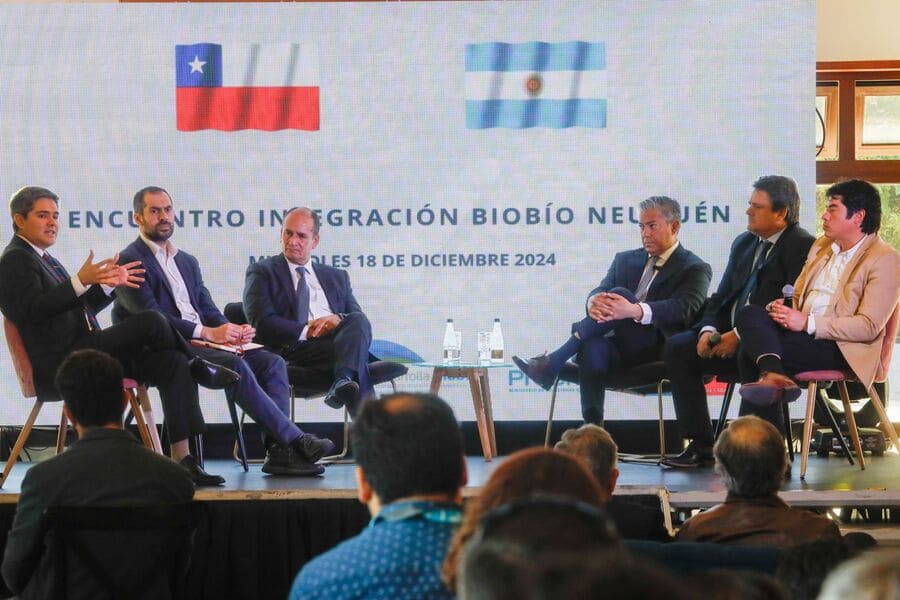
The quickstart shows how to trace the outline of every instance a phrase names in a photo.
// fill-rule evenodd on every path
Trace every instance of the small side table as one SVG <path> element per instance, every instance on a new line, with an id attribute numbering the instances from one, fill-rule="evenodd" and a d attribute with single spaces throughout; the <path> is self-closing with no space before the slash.
<path id="1" fill-rule="evenodd" d="M 512 363 L 495 363 L 465 362 L 459 363 L 424 362 L 410 364 L 410 366 L 433 369 L 430 390 L 431 394 L 438 394 L 442 382 L 445 377 L 467 378 L 469 382 L 479 435 L 485 460 L 489 461 L 497 455 L 496 441 L 492 410 L 489 381 L 489 371 L 493 369 L 512 368 Z"/>

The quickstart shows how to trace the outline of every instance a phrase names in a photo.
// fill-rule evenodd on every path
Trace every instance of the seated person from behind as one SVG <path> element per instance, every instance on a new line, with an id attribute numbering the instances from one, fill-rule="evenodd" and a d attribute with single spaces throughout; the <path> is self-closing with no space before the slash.
<path id="1" fill-rule="evenodd" d="M 670 536 L 664 525 L 662 510 L 658 504 L 655 509 L 613 495 L 619 474 L 617 463 L 617 445 L 606 430 L 594 424 L 586 424 L 577 429 L 570 429 L 564 432 L 560 441 L 555 445 L 555 449 L 580 459 L 585 463 L 603 489 L 605 498 L 605 510 L 614 522 L 621 537 L 625 539 L 637 539 L 663 541 L 670 541 Z"/>
<path id="2" fill-rule="evenodd" d="M 619 253 L 614 258 L 606 276 L 598 287 L 589 293 L 586 305 L 587 316 L 572 325 L 571 335 L 565 343 L 553 352 L 524 360 L 515 355 L 512 360 L 531 379 L 545 389 L 550 389 L 566 361 L 577 354 L 582 414 L 585 422 L 602 425 L 604 416 L 605 378 L 615 371 L 659 360 L 665 338 L 688 327 L 693 321 L 704 302 L 711 278 L 711 267 L 680 244 L 677 237 L 681 225 L 679 204 L 670 197 L 649 197 L 640 203 L 640 228 L 643 248 Z"/>
<path id="3" fill-rule="evenodd" d="M 398 393 L 384 397 L 381 401 L 365 403 L 353 424 L 351 440 L 357 462 L 356 473 L 359 500 L 368 506 L 373 517 L 370 526 L 361 533 L 307 563 L 297 576 L 289 595 L 290 599 L 375 598 L 453 598 L 440 579 L 440 567 L 452 535 L 461 520 L 461 488 L 466 484 L 466 466 L 460 430 L 452 411 L 444 401 L 430 394 Z"/>
<path id="4" fill-rule="evenodd" d="M 720 436 L 714 447 L 715 467 L 723 480 L 728 493 L 724 502 L 688 519 L 676 535 L 676 541 L 710 542 L 737 545 L 760 545 L 786 547 L 824 537 L 840 538 L 839 528 L 827 518 L 804 510 L 791 508 L 778 497 L 778 491 L 783 484 L 787 467 L 785 440 L 773 425 L 756 416 L 743 416 L 730 423 Z"/>
<path id="5" fill-rule="evenodd" d="M 285 215 L 281 233 L 282 253 L 251 264 L 247 270 L 243 298 L 246 317 L 256 330 L 257 341 L 278 352 L 290 366 L 304 367 L 314 376 L 319 375 L 333 382 L 323 401 L 333 408 L 346 406 L 351 415 L 355 415 L 361 403 L 376 396 L 368 371 L 372 333 L 370 323 L 353 295 L 348 272 L 312 261 L 312 252 L 319 244 L 320 217 L 314 210 L 303 207 L 292 209 Z"/>
<path id="6" fill-rule="evenodd" d="M 31 467 L 25 474 L 13 524 L 8 537 L 2 567 L 2 575 L 8 587 L 14 592 L 32 597 L 41 597 L 53 580 L 57 563 L 52 560 L 41 560 L 44 548 L 42 518 L 45 509 L 51 506 L 134 506 L 181 503 L 190 501 L 194 493 L 194 485 L 187 471 L 169 459 L 145 448 L 129 433 L 123 430 L 122 418 L 126 401 L 123 396 L 121 365 L 111 356 L 96 350 L 79 350 L 71 354 L 61 365 L 56 376 L 56 385 L 64 403 L 64 411 L 78 433 L 78 440 L 63 453 Z"/>
<path id="7" fill-rule="evenodd" d="M 160 311 L 185 339 L 198 339 L 225 345 L 240 345 L 251 341 L 256 333 L 251 326 L 230 323 L 215 304 L 203 281 L 199 263 L 194 256 L 175 246 L 170 239 L 176 230 L 171 196 L 162 188 L 151 186 L 138 190 L 133 199 L 134 217 L 140 228 L 140 236 L 120 253 L 120 261 L 140 261 L 145 269 L 145 281 L 140 287 L 121 292 L 117 296 L 113 312 L 114 320 L 123 321 L 146 310 Z M 226 396 L 243 409 L 262 427 L 266 457 L 261 471 L 275 475 L 311 476 L 324 474 L 324 467 L 313 463 L 334 449 L 333 442 L 302 431 L 290 419 L 290 390 L 284 359 L 263 348 L 252 349 L 241 355 L 214 347 L 195 347 L 193 351 L 209 361 L 226 366 L 241 375 L 239 380 L 225 387 Z"/>

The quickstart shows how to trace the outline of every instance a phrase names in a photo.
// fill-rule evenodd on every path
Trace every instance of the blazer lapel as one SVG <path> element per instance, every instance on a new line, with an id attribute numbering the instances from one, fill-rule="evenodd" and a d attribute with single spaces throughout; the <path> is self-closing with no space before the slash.
<path id="1" fill-rule="evenodd" d="M 163 287 L 170 297 L 173 306 L 176 306 L 175 296 L 170 284 L 169 280 L 149 246 L 139 237 L 134 244 L 138 252 L 142 258 L 142 267 L 149 272 L 161 282 Z"/>
<path id="2" fill-rule="evenodd" d="M 57 275 L 53 270 L 51 266 L 47 261 L 43 259 L 43 254 L 38 253 L 30 244 L 15 234 L 12 242 L 21 248 L 26 250 L 35 256 L 41 266 L 43 271 L 51 284 L 55 285 L 59 283 Z M 68 277 L 68 273 L 63 266 L 64 271 Z"/>
<path id="3" fill-rule="evenodd" d="M 647 299 L 653 298 L 655 293 L 663 283 L 669 279 L 672 275 L 680 270 L 685 260 L 685 249 L 680 245 L 662 267 L 651 283 L 648 290 Z"/>
<path id="4" fill-rule="evenodd" d="M 798 300 L 801 311 L 804 306 L 810 285 L 817 277 L 833 253 L 831 247 L 830 243 L 823 246 L 813 260 L 808 269 L 805 269 L 805 274 L 802 272 L 796 283 L 795 296 Z"/>

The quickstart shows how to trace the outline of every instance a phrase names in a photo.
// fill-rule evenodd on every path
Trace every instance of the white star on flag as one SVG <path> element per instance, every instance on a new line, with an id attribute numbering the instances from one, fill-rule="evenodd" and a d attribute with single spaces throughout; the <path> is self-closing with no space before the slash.
<path id="1" fill-rule="evenodd" d="M 200 73 L 204 73 L 202 68 L 206 63 L 206 61 L 200 61 L 198 56 L 195 55 L 194 61 L 188 63 L 191 67 L 191 73 L 199 72 Z"/>

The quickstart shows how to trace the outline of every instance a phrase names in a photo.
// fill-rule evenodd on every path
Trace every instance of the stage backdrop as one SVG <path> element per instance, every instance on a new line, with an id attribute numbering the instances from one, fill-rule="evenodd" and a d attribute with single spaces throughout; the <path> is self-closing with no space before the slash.
<path id="1" fill-rule="evenodd" d="M 476 332 L 489 330 L 494 317 L 501 318 L 508 354 L 533 355 L 564 341 L 571 322 L 583 316 L 586 294 L 604 275 L 614 253 L 639 246 L 636 203 L 651 195 L 671 195 L 685 208 L 681 242 L 712 264 L 717 285 L 733 238 L 745 228 L 744 212 L 754 179 L 768 173 L 794 176 L 803 197 L 802 224 L 813 229 L 814 1 L 587 1 L 178 5 L 0 5 L 0 141 L 0 189 L 6 198 L 22 185 L 45 185 L 61 196 L 61 233 L 54 251 L 73 272 L 92 248 L 98 256 L 112 255 L 138 234 L 129 214 L 133 192 L 151 183 L 171 190 L 180 222 L 173 241 L 199 258 L 208 288 L 219 305 L 240 299 L 247 264 L 279 252 L 279 226 L 284 209 L 304 204 L 322 212 L 323 224 L 316 260 L 349 270 L 356 296 L 374 325 L 377 352 L 385 358 L 438 359 L 446 317 L 463 333 L 463 359 L 476 356 Z M 545 419 L 548 396 L 515 369 L 497 369 L 491 376 L 495 419 Z M 5 346 L 0 357 L 0 424 L 22 423 L 30 404 L 22 401 Z M 655 400 L 610 396 L 606 416 L 611 419 L 654 419 Z M 473 419 L 468 385 L 449 380 L 442 389 L 461 419 Z M 222 393 L 204 392 L 204 410 L 210 422 L 228 420 Z M 299 412 L 302 420 L 338 420 L 340 414 L 315 401 Z M 578 418 L 577 387 L 564 387 L 559 418 Z M 431 371 L 412 367 L 400 388 L 427 389 Z"/>

